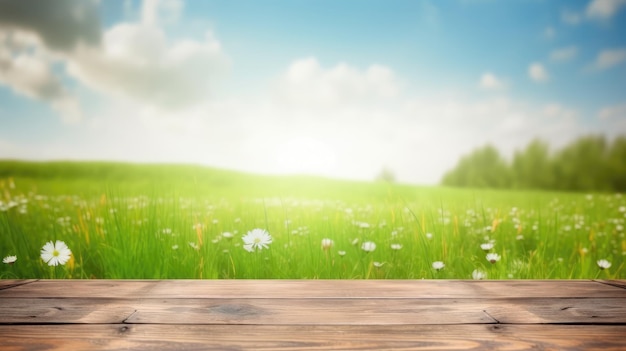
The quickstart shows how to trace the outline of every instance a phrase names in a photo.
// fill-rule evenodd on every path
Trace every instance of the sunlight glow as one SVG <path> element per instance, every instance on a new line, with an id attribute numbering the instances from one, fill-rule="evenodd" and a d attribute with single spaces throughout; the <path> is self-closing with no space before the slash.
<path id="1" fill-rule="evenodd" d="M 302 174 L 325 175 L 332 174 L 337 158 L 334 149 L 327 143 L 318 139 L 302 136 L 304 137 L 295 137 L 280 145 L 276 153 L 276 157 L 275 172 L 282 174 Z"/>

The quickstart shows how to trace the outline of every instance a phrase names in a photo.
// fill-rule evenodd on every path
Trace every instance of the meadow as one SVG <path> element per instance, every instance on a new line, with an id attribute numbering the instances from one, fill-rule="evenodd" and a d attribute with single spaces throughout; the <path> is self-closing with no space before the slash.
<path id="1" fill-rule="evenodd" d="M 0 278 L 56 278 L 241 279 L 245 278 L 366 279 L 625 279 L 625 248 L 626 196 L 618 193 L 578 193 L 422 187 L 382 182 L 355 182 L 299 176 L 282 177 L 254 175 L 192 166 L 54 162 L 40 163 L 0 161 Z M 48 242 L 63 241 L 71 253 L 67 258 L 53 261 L 41 254 Z"/>

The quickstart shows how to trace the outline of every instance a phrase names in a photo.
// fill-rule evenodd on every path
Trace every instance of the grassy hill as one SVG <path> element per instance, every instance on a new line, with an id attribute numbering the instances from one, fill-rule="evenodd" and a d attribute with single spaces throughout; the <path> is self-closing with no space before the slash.
<path id="1" fill-rule="evenodd" d="M 328 179 L 306 176 L 275 176 L 259 175 L 200 166 L 173 164 L 145 164 L 110 162 L 68 162 L 64 161 L 46 162 L 0 161 L 0 178 L 11 178 L 19 179 L 21 183 L 35 184 L 55 193 L 68 191 L 99 192 L 105 189 L 113 189 L 133 194 L 149 192 L 173 192 L 187 196 L 241 195 L 260 196 L 281 195 L 290 196 L 306 196 L 332 193 L 338 191 L 359 194 L 374 194 L 381 185 Z"/>
<path id="2" fill-rule="evenodd" d="M 438 198 L 447 194 L 457 198 L 462 194 L 472 194 L 471 190 L 439 189 L 381 182 L 361 182 L 300 175 L 296 176 L 278 176 L 262 175 L 191 165 L 169 164 L 141 164 L 110 162 L 46 162 L 0 161 L 0 179 L 13 178 L 21 191 L 32 191 L 50 194 L 75 194 L 83 196 L 98 196 L 103 193 L 123 194 L 127 196 L 137 195 L 158 196 L 179 196 L 199 198 L 300 198 L 365 202 L 370 201 L 379 202 L 391 197 L 395 199 L 399 197 L 412 199 L 418 196 L 430 198 L 434 196 Z"/>
<path id="3" fill-rule="evenodd" d="M 66 194 L 97 195 L 103 192 L 119 192 L 128 195 L 153 195 L 166 196 L 175 195 L 196 197 L 264 197 L 333 199 L 351 201 L 382 201 L 393 198 L 395 202 L 399 198 L 409 201 L 417 200 L 441 202 L 484 199 L 493 200 L 499 203 L 507 203 L 550 198 L 557 193 L 470 189 L 430 186 L 421 186 L 374 181 L 370 182 L 330 179 L 312 176 L 274 176 L 253 174 L 194 165 L 168 164 L 144 164 L 113 162 L 74 162 L 66 161 L 38 162 L 7 160 L 0 160 L 0 179 L 14 178 L 19 189 L 25 191 L 34 190 L 51 194 Z M 571 194 L 559 194 L 567 196 Z"/>

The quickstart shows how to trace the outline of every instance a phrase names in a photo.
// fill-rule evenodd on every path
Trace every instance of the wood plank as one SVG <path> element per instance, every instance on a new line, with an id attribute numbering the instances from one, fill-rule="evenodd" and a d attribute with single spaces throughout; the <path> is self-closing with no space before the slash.
<path id="1" fill-rule="evenodd" d="M 449 324 L 521 323 L 529 324 L 550 323 L 626 324 L 626 300 L 618 298 L 574 299 L 546 298 L 492 299 L 365 299 L 361 298 L 351 299 L 162 299 L 52 298 L 13 298 L 0 300 L 0 324 L 20 323 L 25 324 L 58 323 L 121 323 L 166 324 L 223 324 L 288 325 L 348 325 Z"/>
<path id="2" fill-rule="evenodd" d="M 106 280 L 41 280 L 30 284 L 0 291 L 0 298 L 17 297 L 81 297 L 85 296 L 119 298 L 149 296 L 157 298 L 218 298 L 222 297 L 245 298 L 304 298 L 309 297 L 328 298 L 501 298 L 536 297 L 626 297 L 626 289 L 588 280 L 508 281 L 427 280 L 168 280 L 164 281 L 150 280 L 146 281 Z"/>
<path id="3" fill-rule="evenodd" d="M 36 279 L 19 279 L 15 280 L 11 279 L 0 279 L 0 290 L 7 289 L 18 286 L 30 283 L 37 281 Z"/>
<path id="4" fill-rule="evenodd" d="M 303 297 L 338 298 L 462 298 L 539 297 L 626 297 L 626 292 L 613 287 L 589 281 L 490 281 L 456 280 L 266 280 L 262 281 L 246 280 L 227 280 L 213 281 L 209 284 L 197 283 L 188 281 L 170 280 L 161 282 L 152 292 L 153 296 L 190 298 L 209 297 L 275 298 L 299 298 Z"/>
<path id="5" fill-rule="evenodd" d="M 0 298 L 21 297 L 67 298 L 88 296 L 97 297 L 131 298 L 150 295 L 151 290 L 161 281 L 157 280 L 134 280 L 130 281 L 122 280 L 46 280 L 44 279 L 21 286 L 17 286 L 10 289 L 0 290 Z"/>
<path id="6" fill-rule="evenodd" d="M 557 298 L 530 298 L 528 299 L 488 299 L 485 303 L 485 312 L 499 323 L 536 324 L 622 324 L 626 325 L 626 299 L 618 298 L 567 298 L 563 299 Z"/>
<path id="7" fill-rule="evenodd" d="M 84 325 L 0 326 L 0 338 L 3 350 L 25 351 L 30 350 L 110 350 L 133 349 L 176 350 L 216 349 L 223 350 L 423 350 L 443 349 L 450 350 L 490 349 L 507 350 L 536 349 L 553 350 L 571 349 L 612 351 L 626 349 L 626 326 L 602 326 L 558 325 L 547 327 L 539 325 L 453 325 L 449 326 L 435 325 L 375 326 L 270 326 L 192 325 L 141 325 L 106 324 L 102 325 Z"/>
<path id="8" fill-rule="evenodd" d="M 255 324 L 294 325 L 303 324 L 318 325 L 343 324 L 366 325 L 417 324 L 432 324 L 531 323 L 626 324 L 626 300 L 613 298 L 599 299 L 534 299 L 331 299 L 199 299 L 149 300 L 136 307 L 136 312 L 128 319 L 126 323 L 185 324 Z"/>
<path id="9" fill-rule="evenodd" d="M 254 324 L 277 325 L 305 324 L 309 325 L 342 324 L 372 325 L 403 324 L 463 324 L 470 323 L 483 324 L 497 322 L 484 313 L 481 307 L 470 301 L 451 304 L 445 301 L 430 299 L 421 300 L 399 299 L 203 299 L 129 299 L 75 298 L 71 299 L 16 298 L 0 300 L 0 324 L 85 323 L 116 323 L 165 324 Z"/>
<path id="10" fill-rule="evenodd" d="M 410 324 L 476 324 L 497 323 L 485 313 L 483 309 L 472 300 L 452 301 L 429 299 L 280 299 L 167 299 L 165 300 L 146 300 L 125 323 L 174 324 L 232 324 L 275 325 L 387 325 Z"/>
<path id="11" fill-rule="evenodd" d="M 120 299 L 102 299 L 80 298 L 76 299 L 40 298 L 35 299 L 31 298 L 14 298 L 12 299 L 0 299 L 0 324 L 31 324 L 54 323 L 120 323 L 135 312 L 131 303 L 120 303 Z"/>

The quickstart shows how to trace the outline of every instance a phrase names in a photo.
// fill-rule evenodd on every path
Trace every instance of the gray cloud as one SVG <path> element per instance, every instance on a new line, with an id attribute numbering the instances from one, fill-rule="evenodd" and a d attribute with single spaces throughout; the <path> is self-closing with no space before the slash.
<path id="1" fill-rule="evenodd" d="M 6 27 L 35 33 L 49 49 L 61 51 L 68 51 L 72 49 L 79 43 L 96 45 L 100 42 L 101 34 L 101 27 L 97 2 L 90 0 L 59 0 L 51 1 L 29 0 L 0 0 L 0 28 Z"/>
<path id="2" fill-rule="evenodd" d="M 27 97 L 46 101 L 68 121 L 80 120 L 80 103 L 65 86 L 62 76 L 73 78 L 84 86 L 112 97 L 135 102 L 146 108 L 180 110 L 204 102 L 211 93 L 214 85 L 229 70 L 229 63 L 218 40 L 208 31 L 204 40 L 181 39 L 172 41 L 168 38 L 160 23 L 175 21 L 183 7 L 182 0 L 144 0 L 140 20 L 136 23 L 119 23 L 104 31 L 101 27 L 98 3 L 94 0 L 57 0 L 53 1 L 27 0 L 14 1 L 0 0 L 0 83 Z M 52 68 L 55 63 L 65 65 L 65 73 Z"/>
<path id="3" fill-rule="evenodd" d="M 74 122 L 80 120 L 80 108 L 76 99 L 66 90 L 61 81 L 53 72 L 45 55 L 32 47 L 32 40 L 25 36 L 14 33 L 7 35 L 0 34 L 0 85 L 8 85 L 13 91 L 30 98 L 49 102 L 55 110 L 60 113 L 65 122 Z"/>
<path id="4" fill-rule="evenodd" d="M 209 32 L 203 41 L 185 39 L 169 43 L 163 30 L 158 27 L 140 24 L 118 24 L 104 33 L 101 45 L 95 48 L 77 50 L 68 61 L 68 74 L 91 89 L 113 96 L 131 100 L 144 105 L 172 110 L 184 109 L 206 100 L 210 95 L 213 85 L 229 70 L 229 63 L 221 48 L 219 41 Z"/>

